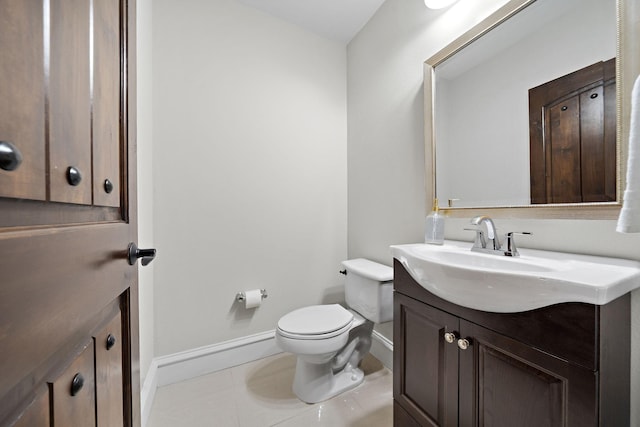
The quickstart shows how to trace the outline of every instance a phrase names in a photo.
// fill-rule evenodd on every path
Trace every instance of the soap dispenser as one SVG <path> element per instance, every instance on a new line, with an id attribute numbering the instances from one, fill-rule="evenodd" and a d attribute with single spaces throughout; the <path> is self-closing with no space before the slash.
<path id="1" fill-rule="evenodd" d="M 434 199 L 433 204 L 433 209 L 431 213 L 426 217 L 425 228 L 425 243 L 434 244 L 443 244 L 444 240 L 444 217 L 439 211 L 438 203 L 438 199 Z"/>

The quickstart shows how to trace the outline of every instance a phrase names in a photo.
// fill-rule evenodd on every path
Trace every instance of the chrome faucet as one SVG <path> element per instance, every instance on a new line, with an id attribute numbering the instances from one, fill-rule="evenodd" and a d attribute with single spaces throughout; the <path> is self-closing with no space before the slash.
<path id="1" fill-rule="evenodd" d="M 482 215 L 483 216 L 477 216 L 471 219 L 471 224 L 475 226 L 474 228 L 465 228 L 465 230 L 476 232 L 476 237 L 471 250 L 480 252 L 513 257 L 520 256 L 515 243 L 514 234 L 533 235 L 529 232 L 510 232 L 505 234 L 506 242 L 503 249 L 497 230 L 493 221 L 490 217 Z"/>
<path id="2" fill-rule="evenodd" d="M 479 240 L 480 246 L 478 249 L 485 249 L 497 251 L 501 250 L 501 243 L 494 222 L 490 217 L 482 215 L 483 216 L 477 216 L 471 219 L 471 224 L 479 227 L 473 230 L 478 232 L 476 240 Z M 476 245 L 475 244 L 473 249 L 475 249 Z"/>

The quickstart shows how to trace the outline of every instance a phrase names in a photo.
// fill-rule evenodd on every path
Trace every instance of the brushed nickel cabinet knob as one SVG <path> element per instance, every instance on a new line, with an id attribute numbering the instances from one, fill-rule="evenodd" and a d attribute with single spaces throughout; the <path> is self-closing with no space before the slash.
<path id="1" fill-rule="evenodd" d="M 458 343 L 458 347 L 462 350 L 467 350 L 471 344 L 469 340 L 467 339 L 460 339 L 456 342 Z"/>
<path id="2" fill-rule="evenodd" d="M 455 332 L 445 332 L 444 335 L 444 340 L 448 343 L 450 344 L 455 342 L 457 337 L 456 336 Z"/>

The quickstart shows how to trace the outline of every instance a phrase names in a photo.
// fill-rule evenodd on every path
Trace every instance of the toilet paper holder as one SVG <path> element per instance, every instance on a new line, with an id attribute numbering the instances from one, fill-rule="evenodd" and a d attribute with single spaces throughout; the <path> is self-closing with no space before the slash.
<path id="1" fill-rule="evenodd" d="M 243 290 L 242 292 L 238 292 L 236 295 L 236 300 L 240 302 L 243 302 L 245 299 L 246 298 L 245 293 Z M 260 289 L 261 295 L 261 297 L 263 300 L 267 298 L 268 296 L 266 289 Z"/>

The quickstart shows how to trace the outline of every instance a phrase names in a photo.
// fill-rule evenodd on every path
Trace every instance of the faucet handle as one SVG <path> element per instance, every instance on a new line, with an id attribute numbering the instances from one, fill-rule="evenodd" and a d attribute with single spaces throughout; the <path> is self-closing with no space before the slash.
<path id="1" fill-rule="evenodd" d="M 476 232 L 476 234 L 474 242 L 473 247 L 478 248 L 486 248 L 486 240 L 484 234 L 484 232 L 479 228 L 465 228 L 462 230 L 468 231 L 472 231 Z"/>
<path id="2" fill-rule="evenodd" d="M 506 248 L 504 250 L 504 255 L 507 256 L 518 257 L 519 253 L 515 243 L 514 234 L 527 235 L 534 235 L 530 232 L 509 232 L 505 234 L 505 244 Z"/>

